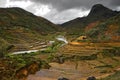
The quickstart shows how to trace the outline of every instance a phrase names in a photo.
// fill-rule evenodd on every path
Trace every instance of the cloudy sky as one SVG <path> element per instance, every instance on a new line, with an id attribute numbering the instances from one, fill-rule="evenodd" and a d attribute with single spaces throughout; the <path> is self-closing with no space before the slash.
<path id="1" fill-rule="evenodd" d="M 0 7 L 20 7 L 26 10 L 31 12 L 36 15 L 41 16 L 49 20 L 54 23 L 62 23 L 73 19 L 79 17 L 86 16 L 89 12 L 91 7 L 95 4 L 102 4 L 107 7 L 115 10 L 120 10 L 120 0 L 0 0 Z"/>

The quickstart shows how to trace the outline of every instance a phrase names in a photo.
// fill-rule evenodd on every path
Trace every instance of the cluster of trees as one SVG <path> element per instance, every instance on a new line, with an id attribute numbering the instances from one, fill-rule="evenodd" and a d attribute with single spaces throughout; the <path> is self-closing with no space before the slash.
<path id="1" fill-rule="evenodd" d="M 3 39 L 0 38 L 0 58 L 4 57 L 6 53 L 8 53 L 9 50 L 13 47 L 15 46 L 13 45 L 11 45 Z"/>

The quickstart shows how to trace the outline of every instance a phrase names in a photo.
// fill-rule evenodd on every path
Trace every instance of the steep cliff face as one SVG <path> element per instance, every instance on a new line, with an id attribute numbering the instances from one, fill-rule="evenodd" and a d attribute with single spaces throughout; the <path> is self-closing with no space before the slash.
<path id="1" fill-rule="evenodd" d="M 38 63 L 35 62 L 31 64 L 21 68 L 17 71 L 16 70 L 16 75 L 14 76 L 18 79 L 22 79 L 21 80 L 27 79 L 26 78 L 29 74 L 33 74 L 39 70 L 40 70 L 40 67 Z"/>

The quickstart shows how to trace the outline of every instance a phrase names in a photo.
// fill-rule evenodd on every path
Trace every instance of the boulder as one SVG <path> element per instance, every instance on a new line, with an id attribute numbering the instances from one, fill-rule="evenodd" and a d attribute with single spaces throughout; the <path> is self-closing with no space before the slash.
<path id="1" fill-rule="evenodd" d="M 93 76 L 91 76 L 86 79 L 88 80 L 95 80 L 97 79 Z"/>
<path id="2" fill-rule="evenodd" d="M 58 80 L 69 80 L 69 79 L 62 77 L 63 78 L 58 78 Z"/>

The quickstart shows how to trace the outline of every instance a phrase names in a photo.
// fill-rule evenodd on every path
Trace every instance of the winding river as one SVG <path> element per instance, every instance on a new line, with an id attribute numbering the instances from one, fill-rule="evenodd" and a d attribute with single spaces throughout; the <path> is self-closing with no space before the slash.
<path id="1" fill-rule="evenodd" d="M 68 62 L 68 63 L 61 64 L 55 63 L 50 63 L 51 67 L 50 69 L 43 69 L 37 72 L 35 73 L 37 74 L 29 75 L 27 78 L 27 80 L 56 80 L 61 77 L 65 77 L 70 79 L 71 80 L 75 80 L 81 77 L 81 75 L 79 71 L 75 69 L 75 68 L 74 64 L 70 65 L 68 64 L 72 64 Z M 41 49 L 37 50 L 33 50 L 23 51 L 13 52 L 14 55 L 21 54 L 22 54 L 29 53 L 27 54 L 34 52 L 40 51 L 41 50 L 41 51 L 47 49 L 45 48 Z M 59 41 L 63 41 L 65 43 L 60 46 L 62 46 L 68 44 L 68 42 L 66 38 L 64 36 L 60 35 L 55 38 Z"/>
<path id="2" fill-rule="evenodd" d="M 81 75 L 79 71 L 75 69 L 75 68 L 74 64 L 70 65 L 69 64 L 69 63 L 60 64 L 56 63 L 50 63 L 51 67 L 50 69 L 43 69 L 37 72 L 35 72 L 37 73 L 33 75 L 29 75 L 27 78 L 27 80 L 56 80 L 61 77 L 65 77 L 70 79 L 71 80 L 78 80 L 76 79 L 81 78 Z M 45 50 L 47 48 L 44 48 L 39 50 L 35 50 L 21 51 L 15 52 L 12 54 L 21 54 L 35 52 L 42 50 Z M 61 44 L 63 45 L 68 44 L 68 42 L 64 36 L 59 35 L 59 36 L 56 37 L 57 40 L 65 42 L 63 43 L 65 44 Z"/>
<path id="3" fill-rule="evenodd" d="M 22 51 L 13 52 L 12 54 L 22 54 L 35 52 L 45 50 L 47 48 L 41 48 L 43 49 L 35 50 Z M 64 36 L 60 35 L 55 38 L 59 41 L 63 41 L 65 44 L 62 45 L 68 44 L 68 42 L 66 38 Z M 51 42 L 54 43 L 54 42 L 55 41 Z M 45 46 L 47 46 L 46 44 Z"/>

